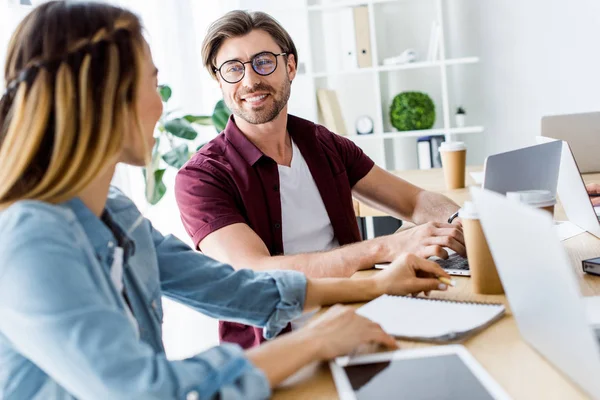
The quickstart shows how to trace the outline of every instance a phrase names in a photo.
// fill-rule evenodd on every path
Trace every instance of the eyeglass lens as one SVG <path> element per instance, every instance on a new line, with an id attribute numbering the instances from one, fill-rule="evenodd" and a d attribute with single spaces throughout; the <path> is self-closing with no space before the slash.
<path id="1" fill-rule="evenodd" d="M 253 70 L 260 75 L 269 75 L 274 71 L 277 65 L 277 55 L 270 53 L 261 53 L 253 57 L 250 63 L 251 63 Z M 232 83 L 240 81 L 243 78 L 245 70 L 244 71 L 245 65 L 241 61 L 233 60 L 227 62 L 221 66 L 220 71 L 223 78 L 228 82 Z"/>

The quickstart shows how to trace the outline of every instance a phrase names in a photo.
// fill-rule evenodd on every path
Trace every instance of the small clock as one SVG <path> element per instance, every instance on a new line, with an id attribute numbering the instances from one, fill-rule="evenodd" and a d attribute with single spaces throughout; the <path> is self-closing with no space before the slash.
<path id="1" fill-rule="evenodd" d="M 373 121 L 369 116 L 365 115 L 358 117 L 356 121 L 356 131 L 358 135 L 372 134 L 374 130 L 374 125 Z"/>

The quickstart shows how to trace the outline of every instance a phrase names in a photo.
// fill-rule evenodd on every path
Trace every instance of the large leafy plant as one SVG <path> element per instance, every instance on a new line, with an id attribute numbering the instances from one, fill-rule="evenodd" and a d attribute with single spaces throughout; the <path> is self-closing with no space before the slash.
<path id="1" fill-rule="evenodd" d="M 152 160 L 150 164 L 144 171 L 146 186 L 146 191 L 145 195 L 148 202 L 153 205 L 157 204 L 165 194 L 167 189 L 163 181 L 163 177 L 168 167 L 180 169 L 203 144 L 197 145 L 195 142 L 198 136 L 197 126 L 214 126 L 219 133 L 224 129 L 231 113 L 222 100 L 218 101 L 211 115 L 190 115 L 176 116 L 176 110 L 169 110 L 167 104 L 172 95 L 172 91 L 169 86 L 163 85 L 158 89 L 164 105 L 164 111 L 157 125 L 155 136 L 156 142 L 152 151 Z M 192 152 L 189 146 L 197 146 Z"/>

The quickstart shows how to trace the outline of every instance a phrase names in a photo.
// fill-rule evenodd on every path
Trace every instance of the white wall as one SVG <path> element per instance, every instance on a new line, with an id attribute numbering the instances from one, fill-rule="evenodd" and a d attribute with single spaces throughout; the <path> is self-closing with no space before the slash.
<path id="1" fill-rule="evenodd" d="M 481 154 L 482 158 L 472 161 L 479 163 L 483 162 L 483 156 L 533 144 L 535 135 L 540 133 L 540 118 L 545 115 L 600 110 L 600 2 L 596 0 L 450 0 L 446 2 L 449 18 L 446 24 L 449 53 L 472 53 L 480 56 L 482 62 L 465 72 L 456 71 L 451 82 L 459 96 L 471 100 L 467 106 L 482 116 L 486 131 L 481 142 L 469 148 Z"/>

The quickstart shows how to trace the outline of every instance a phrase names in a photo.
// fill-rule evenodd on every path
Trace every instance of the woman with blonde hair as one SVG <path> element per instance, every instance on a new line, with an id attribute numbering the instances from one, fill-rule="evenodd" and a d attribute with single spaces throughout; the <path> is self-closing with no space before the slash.
<path id="1" fill-rule="evenodd" d="M 153 130 L 163 108 L 156 90 L 157 74 L 138 18 L 127 10 L 99 3 L 50 1 L 33 10 L 18 27 L 11 40 L 5 70 L 6 89 L 0 101 L 0 329 L 0 399 L 125 399 L 268 398 L 271 388 L 309 362 L 327 359 L 350 352 L 362 343 L 374 342 L 395 348 L 395 341 L 377 325 L 355 314 L 350 307 L 335 306 L 300 330 L 284 335 L 246 352 L 234 345 L 219 346 L 182 361 L 166 360 L 161 334 L 163 294 L 213 317 L 264 327 L 264 336 L 272 338 L 306 309 L 334 303 L 366 301 L 384 293 L 413 294 L 439 287 L 435 276 L 448 276 L 436 264 L 407 254 L 391 268 L 370 278 L 313 280 L 293 271 L 258 273 L 248 270 L 235 271 L 194 251 L 174 237 L 160 235 L 127 198 L 109 186 L 117 162 L 140 166 L 146 164 L 153 142 Z"/>

